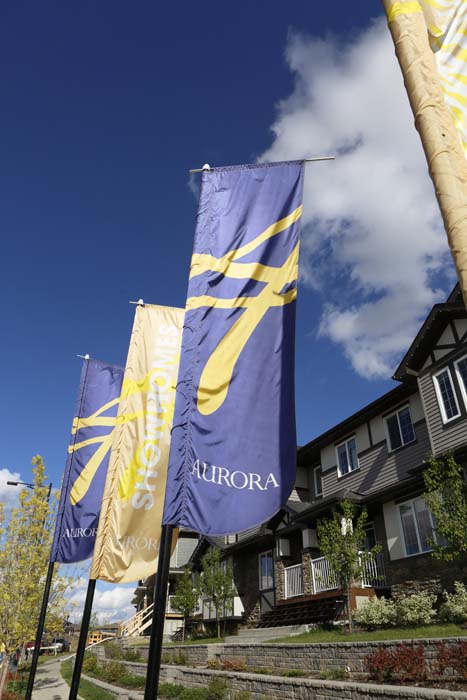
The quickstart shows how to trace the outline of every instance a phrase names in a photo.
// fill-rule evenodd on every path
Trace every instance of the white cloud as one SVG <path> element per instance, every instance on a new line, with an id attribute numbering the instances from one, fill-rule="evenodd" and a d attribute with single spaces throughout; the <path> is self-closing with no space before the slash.
<path id="1" fill-rule="evenodd" d="M 97 614 L 100 623 L 104 624 L 112 622 L 123 621 L 135 614 L 136 610 L 131 604 L 133 593 L 137 584 L 126 585 L 113 585 L 98 581 L 96 586 L 93 603 L 92 611 Z M 72 606 L 71 610 L 70 619 L 77 622 L 81 621 L 87 591 L 88 581 L 86 578 L 79 578 L 74 585 L 68 600 Z"/>
<path id="2" fill-rule="evenodd" d="M 378 20 L 351 43 L 344 45 L 333 37 L 325 40 L 294 35 L 289 36 L 286 58 L 296 80 L 293 94 L 278 105 L 278 117 L 273 125 L 274 142 L 260 160 L 283 160 L 322 155 L 337 155 L 335 162 L 308 165 L 306 170 L 301 269 L 301 280 L 321 292 L 324 305 L 318 333 L 341 345 L 353 367 L 361 376 L 387 378 L 410 343 L 428 307 L 444 298 L 446 289 L 455 281 L 449 261 L 446 239 L 418 135 L 415 130 L 400 71 L 385 21 Z"/>
<path id="3" fill-rule="evenodd" d="M 9 486 L 6 481 L 21 481 L 20 473 L 16 472 L 13 472 L 6 468 L 2 468 L 0 471 L 0 500 L 5 506 L 7 511 L 17 503 L 18 495 L 21 487 Z"/>

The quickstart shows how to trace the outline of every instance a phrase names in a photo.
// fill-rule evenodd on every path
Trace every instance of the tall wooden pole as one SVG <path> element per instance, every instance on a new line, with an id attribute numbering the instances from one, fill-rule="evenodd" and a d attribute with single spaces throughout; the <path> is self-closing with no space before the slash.
<path id="1" fill-rule="evenodd" d="M 467 162 L 453 118 L 445 101 L 442 86 L 433 52 L 429 44 L 427 27 L 422 9 L 419 3 L 413 0 L 383 0 L 396 52 L 415 119 L 415 125 L 420 135 L 443 219 L 465 304 L 467 305 Z"/>

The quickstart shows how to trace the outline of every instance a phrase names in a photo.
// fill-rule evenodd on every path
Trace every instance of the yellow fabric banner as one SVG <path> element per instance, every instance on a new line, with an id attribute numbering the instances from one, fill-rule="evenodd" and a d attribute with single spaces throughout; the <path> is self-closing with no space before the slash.
<path id="1" fill-rule="evenodd" d="M 92 564 L 90 578 L 105 580 L 115 583 L 135 581 L 156 573 L 167 472 L 184 313 L 184 309 L 140 304 L 136 310 L 110 458 Z"/>
<path id="2" fill-rule="evenodd" d="M 466 156 L 467 134 L 467 0 L 383 0 L 397 55 L 415 120 L 415 125 L 420 135 L 448 238 L 450 248 L 456 268 L 464 300 L 467 306 L 467 163 Z"/>
<path id="3" fill-rule="evenodd" d="M 444 98 L 453 118 L 461 139 L 464 152 L 467 152 L 467 2 L 460 0 L 420 0 L 429 34 L 429 43 L 434 54 L 444 94 Z"/>

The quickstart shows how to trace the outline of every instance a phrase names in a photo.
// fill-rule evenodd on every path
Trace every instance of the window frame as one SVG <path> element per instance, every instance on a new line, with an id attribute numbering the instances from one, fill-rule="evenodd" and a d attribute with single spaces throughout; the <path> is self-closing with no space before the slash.
<path id="1" fill-rule="evenodd" d="M 453 361 L 455 374 L 458 383 L 465 408 L 467 409 L 467 388 L 464 383 L 463 379 L 461 375 L 458 367 L 459 363 L 463 361 L 463 360 L 467 360 L 467 354 L 465 354 Z M 460 412 L 460 405 L 459 410 Z"/>
<path id="2" fill-rule="evenodd" d="M 410 404 L 408 403 L 401 406 L 389 414 L 385 415 L 384 418 L 386 436 L 386 440 L 388 449 L 388 453 L 392 453 L 416 442 L 417 438 L 415 431 L 410 409 Z M 403 437 L 400 422 L 399 413 L 406 409 L 408 409 L 414 437 L 413 439 L 407 442 L 403 442 Z M 388 424 L 388 420 L 396 415 L 399 430 L 399 434 L 401 439 L 401 445 L 392 448 L 389 428 Z"/>
<path id="3" fill-rule="evenodd" d="M 342 478 L 356 471 L 360 468 L 357 445 L 356 435 L 354 434 L 339 443 L 335 445 L 335 453 L 336 457 L 337 469 L 338 478 Z M 339 448 L 345 445 L 346 448 L 347 462 L 350 468 L 350 465 L 348 443 L 353 440 L 355 444 L 355 451 L 357 463 L 356 467 L 354 469 L 350 469 L 346 472 L 342 474 L 340 468 L 339 452 Z"/>
<path id="4" fill-rule="evenodd" d="M 313 468 L 313 477 L 314 493 L 315 497 L 322 497 L 323 493 L 322 484 L 322 470 L 321 465 L 318 465 Z M 316 475 L 318 471 L 320 474 L 321 489 L 319 492 L 317 488 L 317 484 Z"/>
<path id="5" fill-rule="evenodd" d="M 451 422 L 461 417 L 461 412 L 456 389 L 451 372 L 451 368 L 447 365 L 432 375 L 433 382 L 438 403 L 443 423 L 446 424 Z M 447 372 L 451 386 L 457 410 L 457 414 L 448 419 L 439 384 L 438 377 L 445 372 Z"/>
<path id="6" fill-rule="evenodd" d="M 401 538 L 404 550 L 405 558 L 422 555 L 423 554 L 428 554 L 433 551 L 432 547 L 422 551 L 419 529 L 415 509 L 414 502 L 420 499 L 424 501 L 426 509 L 429 515 L 433 538 L 437 542 L 437 537 L 432 513 L 425 502 L 422 495 L 419 495 L 406 500 L 402 502 L 397 503 L 397 507 L 399 518 L 399 523 L 401 534 Z M 405 506 L 410 505 L 416 534 L 419 551 L 411 554 L 407 553 L 407 549 L 406 544 L 401 510 L 401 506 Z"/>
<path id="7" fill-rule="evenodd" d="M 258 554 L 258 579 L 259 591 L 266 591 L 274 589 L 275 585 L 274 566 L 274 551 L 271 549 L 265 551 Z M 263 575 L 262 577 L 261 562 L 263 557 L 268 557 L 266 556 L 270 555 L 272 564 L 272 585 L 264 587 L 262 585 L 262 581 Z"/>

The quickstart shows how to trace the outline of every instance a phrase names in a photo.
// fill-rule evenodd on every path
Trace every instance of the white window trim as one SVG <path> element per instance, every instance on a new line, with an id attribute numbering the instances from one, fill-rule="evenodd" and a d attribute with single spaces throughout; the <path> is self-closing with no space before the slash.
<path id="1" fill-rule="evenodd" d="M 460 362 L 467 359 L 467 355 L 464 355 L 456 360 L 455 359 L 454 365 L 457 378 L 458 382 L 461 392 L 465 408 L 467 409 L 467 392 L 461 375 L 458 366 Z"/>
<path id="2" fill-rule="evenodd" d="M 323 492 L 322 487 L 322 470 L 321 465 L 319 465 L 315 467 L 314 466 L 313 471 L 314 493 L 316 497 L 321 496 L 322 496 Z M 317 486 L 317 481 L 316 476 L 318 471 L 320 472 L 321 478 L 321 489 L 319 492 Z"/>
<path id="3" fill-rule="evenodd" d="M 391 413 L 384 416 L 384 421 L 386 438 L 387 446 L 388 453 L 391 453 L 411 444 L 416 441 L 416 436 L 411 414 L 410 409 L 410 404 L 408 403 L 405 405 L 400 407 Z M 392 448 L 391 446 L 390 435 L 387 422 L 389 419 L 395 415 L 397 416 L 399 431 L 402 442 L 403 437 L 400 424 L 399 413 L 405 409 L 409 409 L 410 418 L 414 435 L 413 440 L 403 443 L 398 447 Z"/>
<path id="4" fill-rule="evenodd" d="M 430 548 L 422 551 L 418 526 L 414 505 L 414 501 L 422 496 L 417 496 L 404 502 L 397 503 L 397 507 L 399 519 L 399 525 L 401 536 L 401 541 L 403 546 L 405 558 L 417 556 L 424 554 L 428 554 L 434 550 Z M 401 511 L 400 506 L 408 505 L 410 504 L 414 521 L 419 552 L 412 554 L 407 554 Z M 433 517 L 428 507 L 426 508 L 429 514 L 432 530 L 434 534 L 434 538 L 436 539 L 436 533 L 434 528 Z"/>
<path id="5" fill-rule="evenodd" d="M 273 550 L 267 550 L 258 554 L 258 573 L 259 589 L 260 591 L 267 590 L 272 590 L 274 587 L 274 554 Z M 262 557 L 267 555 L 271 555 L 273 565 L 272 572 L 272 586 L 263 588 L 262 584 L 261 561 Z"/>
<path id="6" fill-rule="evenodd" d="M 446 366 L 433 375 L 433 381 L 442 419 L 444 424 L 446 424 L 460 417 L 460 409 L 456 391 L 452 377 L 450 369 L 448 366 Z M 444 401 L 443 400 L 437 377 L 444 372 L 447 372 L 450 380 L 454 398 L 458 414 L 449 418 L 448 418 L 445 411 Z"/>
<path id="7" fill-rule="evenodd" d="M 350 436 L 335 446 L 335 451 L 337 467 L 338 478 L 344 477 L 356 471 L 360 468 L 356 438 L 355 434 Z M 339 456 L 338 451 L 341 446 L 344 445 L 346 446 L 346 449 L 349 466 L 350 466 L 349 454 L 347 444 L 350 440 L 354 440 L 355 442 L 357 461 L 357 466 L 353 469 L 349 469 L 345 474 L 341 474 L 340 469 Z"/>

